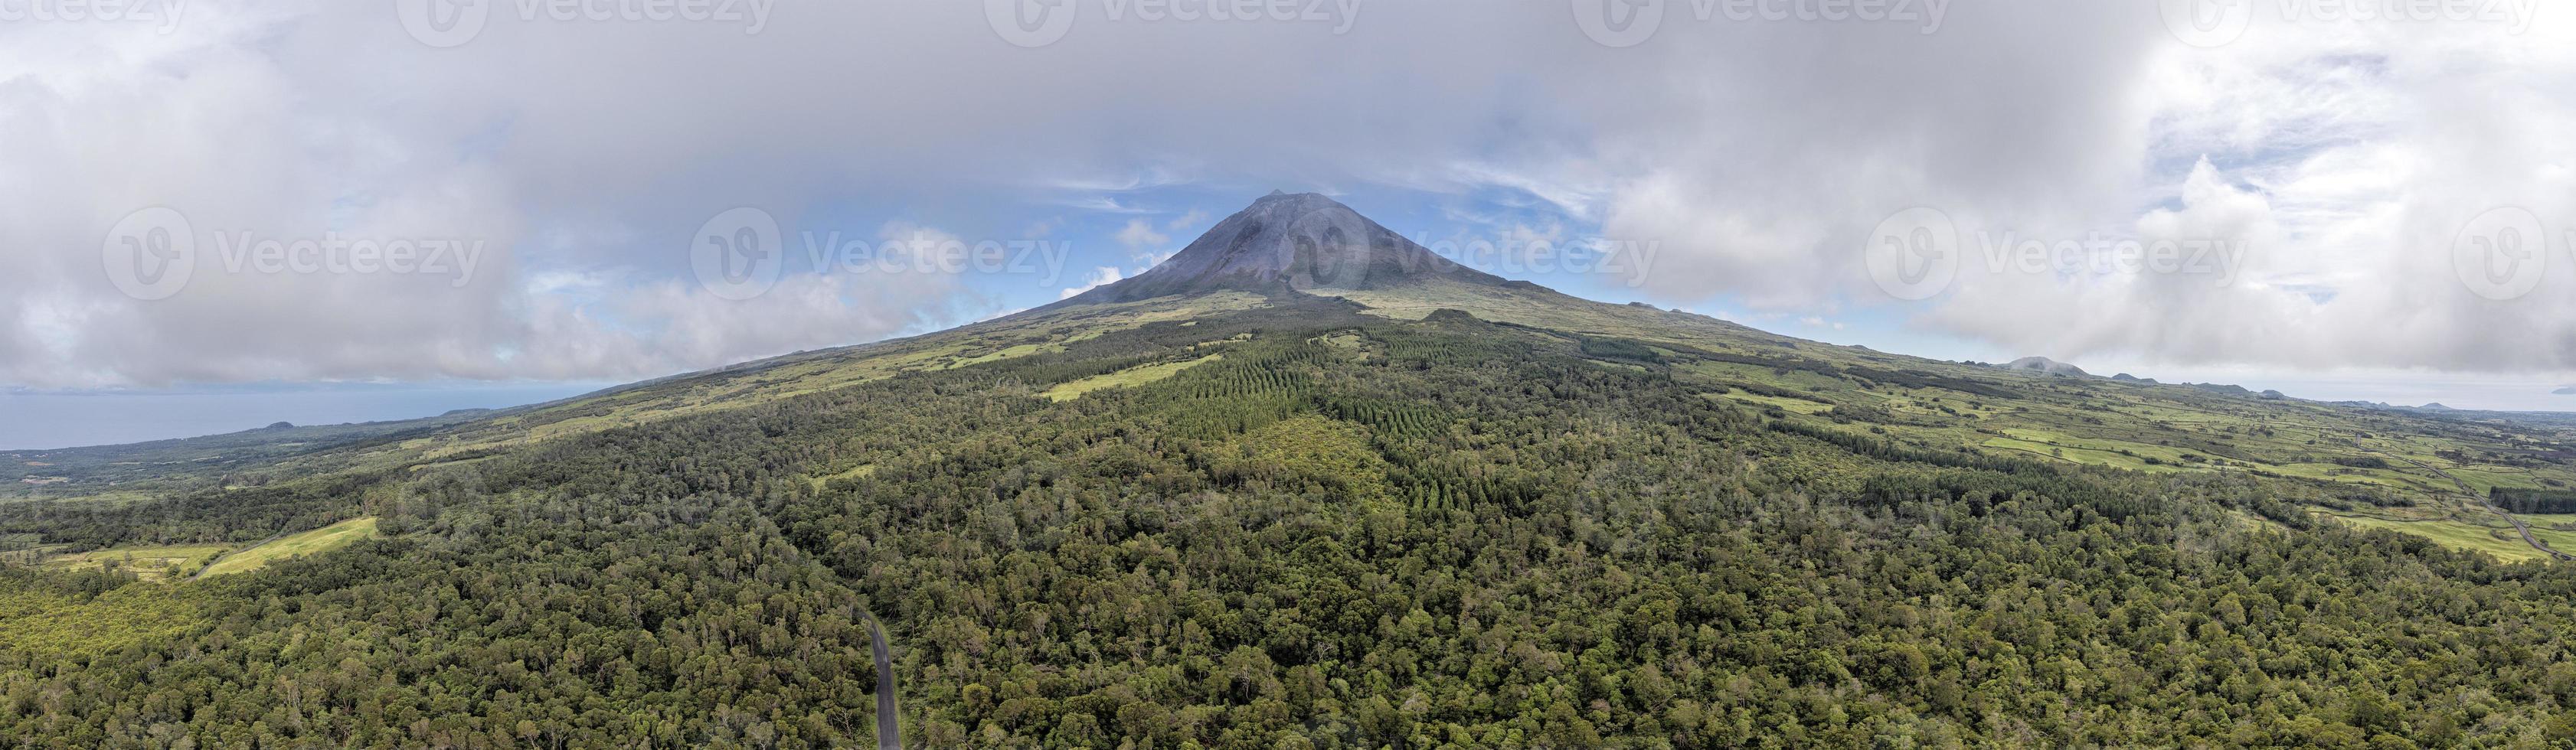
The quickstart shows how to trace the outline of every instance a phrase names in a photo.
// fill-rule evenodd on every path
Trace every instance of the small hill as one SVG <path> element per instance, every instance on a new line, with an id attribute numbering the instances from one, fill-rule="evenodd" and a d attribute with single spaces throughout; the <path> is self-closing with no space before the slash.
<path id="1" fill-rule="evenodd" d="M 2033 356 L 2021 358 L 1999 366 L 2003 369 L 2033 372 L 2075 377 L 2089 377 L 2089 373 L 2074 365 L 2056 361 L 2046 357 Z"/>

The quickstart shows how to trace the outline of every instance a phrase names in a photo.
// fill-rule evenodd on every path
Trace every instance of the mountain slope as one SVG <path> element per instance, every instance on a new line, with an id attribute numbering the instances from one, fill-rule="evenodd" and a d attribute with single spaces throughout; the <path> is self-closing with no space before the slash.
<path id="1" fill-rule="evenodd" d="M 1319 193 L 1291 194 L 1276 191 L 1221 221 L 1181 251 L 1142 274 L 1097 288 L 1042 310 L 1077 305 L 1128 302 L 1169 296 L 1239 290 L 1260 292 L 1390 288 L 1432 280 L 1480 286 L 1502 286 L 1503 279 L 1452 262 Z"/>
<path id="2" fill-rule="evenodd" d="M 1053 305 L 957 329 L 899 340 L 804 353 L 652 381 L 458 423 L 454 418 L 364 434 L 362 442 L 310 440 L 287 447 L 212 443 L 202 450 L 121 454 L 113 449 L 17 454 L 21 495 L 128 498 L 218 487 L 212 474 L 188 474 L 187 463 L 220 465 L 257 483 L 356 472 L 418 472 L 599 431 L 749 407 L 884 379 L 921 375 L 1040 355 L 1062 356 L 1072 346 L 1107 334 L 1228 313 L 1299 307 L 1317 297 L 1352 303 L 1361 315 L 1417 321 L 1442 308 L 1608 347 L 1623 339 L 1654 349 L 1665 368 L 1742 404 L 1818 425 L 1868 424 L 1871 430 L 1930 450 L 1961 450 L 2159 473 L 2239 473 L 2300 483 L 2344 498 L 2320 509 L 2448 540 L 2506 534 L 2511 525 L 2455 491 L 2454 477 L 2480 495 L 2496 490 L 2548 492 L 2576 487 L 2576 435 L 2564 423 L 2514 421 L 2498 414 L 2381 410 L 2271 398 L 2240 388 L 2058 378 L 1803 341 L 1693 314 L 1595 302 L 1457 266 L 1322 195 L 1273 193 L 1229 217 L 1156 268 Z M 2515 559 L 2541 554 L 2527 545 L 2477 545 Z M 2574 528 L 2560 546 L 2576 549 Z"/>
<path id="3" fill-rule="evenodd" d="M 1323 195 L 1273 193 L 1223 221 L 1155 269 L 1053 305 L 932 335 L 793 355 L 642 383 L 552 404 L 358 434 L 367 440 L 305 440 L 285 447 L 231 442 L 185 451 L 16 453 L 22 496 L 127 499 L 221 486 L 211 473 L 190 473 L 192 464 L 215 465 L 259 483 L 359 472 L 417 472 L 598 431 L 747 407 L 858 384 L 1066 351 L 1074 344 L 1109 333 L 1225 313 L 1269 309 L 1316 296 L 1354 303 L 1363 315 L 1415 321 L 1443 309 L 1614 347 L 1620 338 L 1656 349 L 1672 371 L 1726 391 L 1728 401 L 1823 424 L 1868 423 L 1874 431 L 1930 449 L 1972 451 L 2151 472 L 2242 473 L 2303 483 L 2347 498 L 2320 509 L 2445 540 L 2493 536 L 2511 525 L 2455 491 L 2454 477 L 2474 491 L 2552 492 L 2576 486 L 2576 442 L 2566 424 L 2485 413 L 2365 409 L 2273 398 L 2240 388 L 2092 379 L 2037 384 L 2018 373 L 1809 342 L 1687 313 L 1593 302 L 1454 265 Z M 2528 545 L 2476 545 L 2509 558 L 2542 554 Z"/>
<path id="4" fill-rule="evenodd" d="M 25 558 L 189 542 L 245 542 L 352 518 L 377 518 L 379 537 L 239 575 L 168 584 L 28 567 L 2 570 L 0 637 L 0 735 L 33 746 L 848 746 L 877 734 L 871 612 L 887 637 L 905 736 L 921 747 L 2405 746 L 2552 746 L 2576 737 L 2576 663 L 2556 641 L 2576 620 L 2576 567 L 2527 561 L 2538 551 L 2485 531 L 2464 492 L 2505 492 L 2546 536 L 2568 466 L 2566 436 L 2551 429 L 1947 363 L 1782 337 L 1701 316 L 1576 299 L 1530 284 L 1397 268 L 1348 288 L 1297 281 L 1310 249 L 1238 230 L 1155 281 L 950 331 L 673 378 L 370 445 L 337 446 L 139 501 L 0 503 L 0 529 Z"/>

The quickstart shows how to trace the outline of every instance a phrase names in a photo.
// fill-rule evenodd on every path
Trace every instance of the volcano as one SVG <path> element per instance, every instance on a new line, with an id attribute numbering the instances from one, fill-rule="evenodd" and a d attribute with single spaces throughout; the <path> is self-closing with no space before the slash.
<path id="1" fill-rule="evenodd" d="M 898 747 L 906 731 L 923 747 L 1386 747 L 2113 746 L 2366 745 L 2342 717 L 2444 746 L 2551 746 L 2539 728 L 2569 728 L 2559 637 L 2576 619 L 2546 515 L 2576 511 L 2575 425 L 2449 411 L 2308 402 L 2237 388 L 2053 377 L 1780 336 L 1687 312 L 1585 299 L 1459 267 L 1319 194 L 1264 196 L 1152 270 L 1060 304 L 912 337 L 776 357 L 532 406 L 406 422 L 274 429 L 129 446 L 12 453 L 18 490 L 0 509 L 1 611 L 0 652 L 0 683 L 21 699 L 0 716 L 10 747 L 461 745 L 862 747 Z M 2267 644 L 2294 644 L 2293 668 L 2159 683 L 2160 690 L 2069 689 L 2212 671 Z M 2419 691 L 2407 677 L 2421 663 L 2457 664 Z M 2521 628 L 2462 617 L 2507 612 Z"/>
<path id="2" fill-rule="evenodd" d="M 1273 192 L 1219 223 L 1179 252 L 1142 274 L 1085 292 L 1050 307 L 1127 302 L 1170 296 L 1230 290 L 1270 293 L 1279 291 L 1320 292 L 1401 288 L 1434 279 L 1480 286 L 1502 286 L 1506 280 L 1459 264 L 1397 234 L 1338 201 L 1321 194 Z"/>

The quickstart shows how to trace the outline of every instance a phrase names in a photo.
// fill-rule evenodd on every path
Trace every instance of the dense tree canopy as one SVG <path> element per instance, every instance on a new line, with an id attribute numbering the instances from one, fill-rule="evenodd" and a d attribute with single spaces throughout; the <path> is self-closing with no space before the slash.
<path id="1" fill-rule="evenodd" d="M 1783 420 L 1716 398 L 1643 345 L 1483 323 L 1458 314 L 1398 323 L 1315 302 L 1113 331 L 1046 353 L 841 387 L 764 405 L 607 430 L 452 465 L 211 491 L 106 511 L 47 504 L 0 505 L 0 529 L 81 545 L 247 539 L 361 515 L 381 516 L 385 538 L 244 575 L 173 584 L 13 568 L 1 581 L 0 738 L 30 747 L 819 747 L 869 742 L 875 677 L 861 611 L 883 619 L 894 642 L 907 739 L 922 747 L 1264 748 L 2316 745 L 2332 747 L 2548 747 L 2576 741 L 2576 669 L 2557 636 L 2576 627 L 2576 574 L 2310 521 L 2296 483 L 2230 474 L 2147 474 L 2072 468 L 1907 442 L 1846 424 Z M 1058 401 L 1040 395 L 1060 382 L 1222 353 L 1165 379 Z"/>

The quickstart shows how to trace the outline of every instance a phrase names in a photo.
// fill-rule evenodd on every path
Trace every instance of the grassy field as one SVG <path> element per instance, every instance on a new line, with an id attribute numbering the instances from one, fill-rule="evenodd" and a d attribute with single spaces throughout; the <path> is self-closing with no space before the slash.
<path id="1" fill-rule="evenodd" d="M 1141 385 L 1170 377 L 1193 366 L 1221 359 L 1223 355 L 1210 355 L 1195 360 L 1138 366 L 1102 375 L 1071 381 L 1055 386 L 1041 395 L 1055 401 L 1070 400 L 1094 391 L 1108 388 Z"/>
<path id="2" fill-rule="evenodd" d="M 2517 538 L 2500 538 L 2497 529 L 2449 520 L 2394 521 L 2368 516 L 2327 514 L 2334 519 L 2360 527 L 2391 530 L 2427 538 L 2446 546 L 2483 552 L 2507 561 L 2542 559 L 2546 556 Z M 2508 537 L 2514 533 L 2509 530 L 2501 530 Z"/>
<path id="3" fill-rule="evenodd" d="M 863 464 L 853 468 L 828 475 L 808 477 L 812 488 L 820 490 L 833 480 L 856 478 L 872 475 L 878 468 L 875 464 Z"/>
<path id="4" fill-rule="evenodd" d="M 219 545 L 185 545 L 181 546 L 145 546 L 121 547 L 55 556 L 42 562 L 43 567 L 68 570 L 89 569 L 113 569 L 130 570 L 143 580 L 161 580 L 192 575 L 201 567 L 230 548 Z"/>
<path id="5" fill-rule="evenodd" d="M 2576 550 L 2576 532 L 2562 531 L 2534 526 L 2532 530 L 2534 535 L 2553 548 L 2561 551 Z"/>
<path id="6" fill-rule="evenodd" d="M 377 518 L 367 517 L 345 521 L 318 529 L 280 538 L 224 557 L 205 569 L 203 575 L 220 575 L 252 571 L 274 561 L 332 550 L 375 535 L 377 531 Z"/>
<path id="7" fill-rule="evenodd" d="M 2052 442 L 2010 437 L 1997 437 L 1980 444 L 1988 448 L 2018 452 L 2027 455 L 2084 464 L 2109 466 L 2136 471 L 2165 472 L 2187 470 L 2183 467 L 2174 464 L 2150 465 L 2140 458 L 2108 450 L 2072 446 Z"/>

